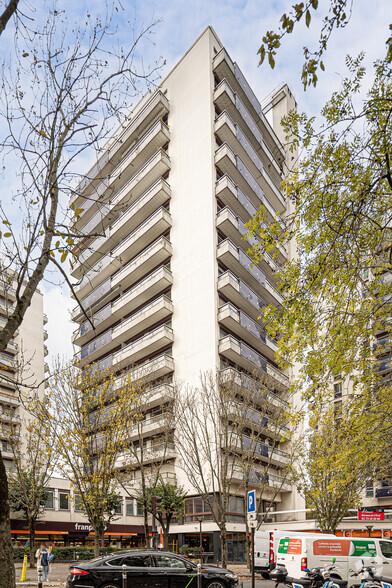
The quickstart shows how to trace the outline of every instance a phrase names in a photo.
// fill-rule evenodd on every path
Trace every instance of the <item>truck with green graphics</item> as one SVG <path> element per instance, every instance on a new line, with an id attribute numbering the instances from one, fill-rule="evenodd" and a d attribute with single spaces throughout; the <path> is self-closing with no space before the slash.
<path id="1" fill-rule="evenodd" d="M 277 550 L 276 563 L 278 567 L 286 567 L 289 576 L 299 578 L 304 575 L 305 569 L 328 566 L 335 557 L 335 566 L 333 574 L 336 578 L 347 580 L 350 586 L 358 583 L 358 579 L 351 577 L 350 570 L 356 571 L 364 565 L 374 567 L 379 575 L 392 577 L 392 541 L 379 538 L 366 538 L 338 537 L 334 535 L 308 534 L 303 533 L 296 536 L 292 535 L 280 538 Z"/>

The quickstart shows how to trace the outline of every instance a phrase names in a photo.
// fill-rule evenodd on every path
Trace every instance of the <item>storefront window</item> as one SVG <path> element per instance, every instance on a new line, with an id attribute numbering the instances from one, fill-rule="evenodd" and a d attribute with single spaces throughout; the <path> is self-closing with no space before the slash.
<path id="1" fill-rule="evenodd" d="M 47 490 L 46 493 L 47 494 L 44 506 L 45 509 L 54 509 L 54 492 L 51 490 Z"/>
<path id="2" fill-rule="evenodd" d="M 61 493 L 63 492 L 59 493 L 59 509 L 62 510 L 69 510 L 69 494 L 67 493 Z"/>

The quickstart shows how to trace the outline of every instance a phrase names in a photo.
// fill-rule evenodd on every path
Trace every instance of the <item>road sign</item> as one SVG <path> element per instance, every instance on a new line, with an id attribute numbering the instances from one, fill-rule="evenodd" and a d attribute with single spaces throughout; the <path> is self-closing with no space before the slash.
<path id="1" fill-rule="evenodd" d="M 247 497 L 247 513 L 251 513 L 256 512 L 256 507 L 255 490 L 251 490 L 253 491 L 249 491 Z"/>
<path id="2" fill-rule="evenodd" d="M 248 519 L 248 524 L 251 529 L 253 528 L 254 530 L 257 526 L 257 521 L 256 519 L 252 520 Z"/>
<path id="3" fill-rule="evenodd" d="M 247 516 L 248 521 L 252 520 L 256 520 L 257 516 L 256 517 L 256 512 L 249 512 L 248 511 Z"/>

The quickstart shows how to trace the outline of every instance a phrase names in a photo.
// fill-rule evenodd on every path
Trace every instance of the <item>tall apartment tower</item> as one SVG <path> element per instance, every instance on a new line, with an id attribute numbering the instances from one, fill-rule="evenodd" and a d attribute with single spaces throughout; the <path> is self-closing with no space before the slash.
<path id="1" fill-rule="evenodd" d="M 5 466 L 8 470 L 13 464 L 13 455 L 9 441 L 9 431 L 10 423 L 19 424 L 21 428 L 21 436 L 23 440 L 23 427 L 30 418 L 21 401 L 21 396 L 28 388 L 24 389 L 20 384 L 34 387 L 42 383 L 41 387 L 42 393 L 46 366 L 44 358 L 48 351 L 43 341 L 48 337 L 45 328 L 47 318 L 43 311 L 43 295 L 37 291 L 34 296 L 21 325 L 4 351 L 0 353 L 0 447 Z M 5 327 L 7 316 L 11 313 L 16 300 L 15 283 L 12 276 L 12 272 L 0 266 L 0 327 Z"/>
<path id="2" fill-rule="evenodd" d="M 280 370 L 275 361 L 276 342 L 267 337 L 258 319 L 263 305 L 280 303 L 282 299 L 274 285 L 274 271 L 292 253 L 280 248 L 276 260 L 267 255 L 259 266 L 253 267 L 246 253 L 250 245 L 243 237 L 245 224 L 263 204 L 272 218 L 286 213 L 286 200 L 280 188 L 286 154 L 279 125 L 281 117 L 296 104 L 287 86 L 270 96 L 263 109 L 236 63 L 232 61 L 212 28 L 208 27 L 172 70 L 156 91 L 145 96 L 132 113 L 128 125 L 117 132 L 96 164 L 86 175 L 72 203 L 84 211 L 74 228 L 86 234 L 92 231 L 105 234 L 81 243 L 73 275 L 78 281 L 76 293 L 95 324 L 95 331 L 77 306 L 72 317 L 79 324 L 72 340 L 79 348 L 82 366 L 94 361 L 104 368 L 110 366 L 119 371 L 129 369 L 136 379 L 142 378 L 156 384 L 155 407 L 145 417 L 151 417 L 165 400 L 165 390 L 175 381 L 198 387 L 201 373 L 228 368 L 241 379 L 241 373 L 252 374 L 256 369 L 266 378 L 273 402 L 284 403 L 290 376 Z M 276 509 L 296 509 L 296 493 L 289 484 L 284 484 L 276 499 Z M 174 447 L 164 472 L 186 482 L 176 466 Z M 153 425 L 146 447 L 160 446 Z M 275 465 L 277 481 L 279 477 L 279 459 L 286 463 L 283 451 Z M 237 523 L 237 529 L 243 532 L 246 525 Z"/>

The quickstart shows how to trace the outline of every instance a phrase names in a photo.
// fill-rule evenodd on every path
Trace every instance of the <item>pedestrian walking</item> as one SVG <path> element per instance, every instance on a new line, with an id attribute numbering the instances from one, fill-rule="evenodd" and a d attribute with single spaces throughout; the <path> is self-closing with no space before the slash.
<path id="1" fill-rule="evenodd" d="M 45 544 L 43 543 L 37 550 L 35 555 L 37 562 L 37 568 L 40 564 L 42 567 L 42 577 L 43 581 L 48 581 L 49 563 L 49 551 Z"/>

